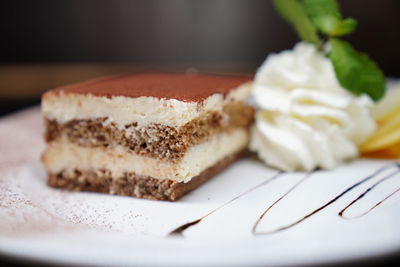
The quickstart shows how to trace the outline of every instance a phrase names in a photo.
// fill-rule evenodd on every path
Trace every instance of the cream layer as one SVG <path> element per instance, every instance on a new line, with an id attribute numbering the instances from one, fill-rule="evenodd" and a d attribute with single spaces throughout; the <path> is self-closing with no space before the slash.
<path id="1" fill-rule="evenodd" d="M 46 149 L 43 155 L 43 161 L 47 169 L 51 173 L 58 173 L 62 171 L 73 171 L 76 169 L 84 170 L 97 169 L 105 169 L 111 172 L 112 177 L 121 177 L 126 172 L 133 172 L 139 175 L 148 176 L 160 179 L 168 179 L 180 182 L 188 182 L 194 177 L 198 175 L 204 170 L 212 166 L 224 158 L 245 148 L 248 142 L 248 130 L 241 128 L 232 131 L 213 135 L 205 142 L 191 147 L 180 161 L 176 163 L 166 160 L 162 160 L 129 152 L 123 146 L 116 146 L 111 148 L 97 147 L 83 147 L 70 142 L 64 138 L 59 139 L 49 144 Z"/>
<path id="2" fill-rule="evenodd" d="M 144 97 L 133 98 L 118 96 L 110 98 L 95 96 L 91 94 L 78 94 L 48 93 L 42 100 L 42 112 L 45 117 L 51 120 L 55 120 L 59 123 L 63 123 L 75 119 L 90 119 L 102 117 L 107 117 L 109 122 L 115 123 L 119 128 L 123 128 L 126 124 L 136 123 L 140 126 L 145 126 L 151 123 L 157 123 L 168 126 L 177 127 L 183 125 L 199 116 L 206 111 L 222 111 L 223 106 L 228 103 L 236 101 L 244 101 L 250 93 L 251 83 L 246 83 L 234 89 L 225 97 L 221 94 L 215 94 L 200 102 L 189 102 L 179 101 L 175 99 L 161 99 L 153 97 Z"/>

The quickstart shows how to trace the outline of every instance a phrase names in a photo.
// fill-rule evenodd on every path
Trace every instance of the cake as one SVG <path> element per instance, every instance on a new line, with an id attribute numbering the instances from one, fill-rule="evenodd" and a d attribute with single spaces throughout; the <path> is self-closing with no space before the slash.
<path id="1" fill-rule="evenodd" d="M 175 200 L 207 181 L 241 156 L 245 150 L 249 140 L 248 130 L 253 118 L 253 109 L 244 103 L 250 91 L 250 77 L 222 75 L 146 72 L 133 74 L 113 76 L 62 87 L 48 91 L 42 97 L 42 112 L 45 122 L 45 134 L 46 148 L 41 158 L 49 177 L 48 182 L 50 186 L 75 191 L 90 191 L 161 200 Z"/>

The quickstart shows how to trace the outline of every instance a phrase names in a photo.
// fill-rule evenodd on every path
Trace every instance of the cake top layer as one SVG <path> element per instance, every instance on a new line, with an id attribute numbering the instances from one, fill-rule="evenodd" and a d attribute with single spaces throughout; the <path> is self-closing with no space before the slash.
<path id="1" fill-rule="evenodd" d="M 242 84 L 251 80 L 251 76 L 238 76 L 222 75 L 200 74 L 166 73 L 157 72 L 145 72 L 134 74 L 113 76 L 84 82 L 57 88 L 50 91 L 44 95 L 62 92 L 68 94 L 90 94 L 110 98 L 114 96 L 121 96 L 135 98 L 143 96 L 149 96 L 162 99 L 174 99 L 186 102 L 200 102 L 214 94 L 221 94 L 225 95 Z"/>

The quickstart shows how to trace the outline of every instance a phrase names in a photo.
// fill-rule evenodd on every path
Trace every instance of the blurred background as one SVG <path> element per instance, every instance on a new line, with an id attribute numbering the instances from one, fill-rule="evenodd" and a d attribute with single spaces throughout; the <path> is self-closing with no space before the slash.
<path id="1" fill-rule="evenodd" d="M 103 75 L 147 69 L 176 70 L 184 71 L 189 68 L 205 71 L 231 73 L 253 73 L 269 53 L 291 48 L 298 40 L 293 30 L 275 13 L 271 0 L 144 0 L 140 1 L 132 0 L 38 0 L 32 1 L 10 0 L 1 0 L 0 5 L 0 115 L 39 103 L 41 93 L 46 90 L 67 83 L 75 82 Z M 400 71 L 398 67 L 398 39 L 400 35 L 400 0 L 342 0 L 340 2 L 344 15 L 356 18 L 360 24 L 357 31 L 348 38 L 358 50 L 366 52 L 378 62 L 388 76 L 399 77 Z"/>
<path id="2" fill-rule="evenodd" d="M 33 1 L 11 0 L 1 0 L 0 8 L 0 116 L 25 107 L 39 104 L 41 93 L 50 88 L 99 76 L 147 69 L 176 70 L 184 71 L 192 67 L 200 71 L 231 73 L 253 73 L 269 53 L 276 52 L 293 47 L 298 39 L 291 27 L 277 15 L 270 0 L 109 0 L 37 0 Z M 343 15 L 356 18 L 359 23 L 357 31 L 348 38 L 358 50 L 366 52 L 378 62 L 388 76 L 400 78 L 399 57 L 400 15 L 400 0 L 340 0 Z M 389 263 L 399 263 L 399 254 L 390 258 Z"/>

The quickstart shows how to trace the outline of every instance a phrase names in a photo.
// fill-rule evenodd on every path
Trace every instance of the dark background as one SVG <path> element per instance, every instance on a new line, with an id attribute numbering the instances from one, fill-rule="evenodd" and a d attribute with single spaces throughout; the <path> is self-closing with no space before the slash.
<path id="1" fill-rule="evenodd" d="M 38 103 L 40 95 L 43 91 L 64 84 L 104 75 L 144 68 L 155 68 L 184 70 L 193 66 L 201 71 L 234 72 L 253 73 L 269 53 L 291 48 L 299 39 L 288 24 L 280 18 L 274 10 L 271 0 L 128 0 L 1 0 L 0 5 L 0 115 L 28 105 Z M 344 15 L 356 18 L 360 24 L 357 31 L 348 38 L 358 50 L 366 52 L 378 62 L 388 76 L 396 77 L 400 76 L 398 50 L 398 39 L 400 35 L 400 0 L 342 0 L 340 2 Z"/>
<path id="2" fill-rule="evenodd" d="M 258 65 L 271 52 L 291 48 L 298 39 L 292 29 L 275 13 L 271 0 L 203 0 L 199 1 L 187 0 L 72 0 L 1 1 L 0 7 L 1 55 L 1 63 L 108 62 L 182 63 L 195 65 L 206 62 L 240 62 Z M 398 39 L 400 35 L 400 0 L 341 0 L 343 14 L 356 18 L 359 22 L 358 29 L 349 39 L 357 49 L 367 52 L 380 64 L 389 76 L 399 76 L 398 61 Z"/>

